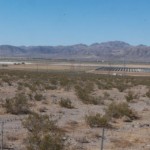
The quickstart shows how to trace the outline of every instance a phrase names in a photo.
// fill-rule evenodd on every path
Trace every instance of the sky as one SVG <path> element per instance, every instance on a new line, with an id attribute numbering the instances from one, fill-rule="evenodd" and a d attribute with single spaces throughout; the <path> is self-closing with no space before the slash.
<path id="1" fill-rule="evenodd" d="M 70 45 L 77 44 L 81 43 L 89 45 L 93 43 L 98 43 L 110 41 L 123 41 L 129 43 L 133 45 L 140 45 L 138 44 L 150 45 L 150 0 L 0 0 L 0 45 L 5 45 L 5 44 L 18 46 L 23 45 L 29 46 L 32 45 Z"/>

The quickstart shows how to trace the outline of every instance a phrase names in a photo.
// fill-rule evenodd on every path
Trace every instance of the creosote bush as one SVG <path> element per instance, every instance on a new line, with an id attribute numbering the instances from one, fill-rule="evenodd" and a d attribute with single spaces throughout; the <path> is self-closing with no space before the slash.
<path id="1" fill-rule="evenodd" d="M 96 105 L 101 104 L 103 103 L 101 97 L 96 97 L 89 95 L 92 93 L 93 89 L 93 85 L 92 83 L 90 87 L 90 84 L 86 84 L 88 85 L 84 85 L 83 87 L 79 86 L 80 85 L 75 86 L 76 93 L 79 99 L 85 104 L 92 104 Z"/>
<path id="2" fill-rule="evenodd" d="M 23 93 L 18 93 L 20 94 L 16 94 L 16 96 L 14 98 L 10 99 L 6 99 L 6 100 L 3 106 L 5 107 L 7 112 L 9 113 L 16 114 L 26 114 L 30 113 L 30 110 L 27 98 L 25 94 Z"/>
<path id="3" fill-rule="evenodd" d="M 29 115 L 27 119 L 23 122 L 23 126 L 27 129 L 28 132 L 26 140 L 26 146 L 27 150 L 64 150 L 64 142 L 62 139 L 64 135 L 64 134 L 57 126 L 55 121 L 47 115 L 41 115 L 34 113 L 30 115 Z"/>
<path id="4" fill-rule="evenodd" d="M 104 97 L 102 98 L 106 99 L 110 98 L 110 94 L 109 93 L 105 91 L 103 94 L 104 94 Z"/>
<path id="5" fill-rule="evenodd" d="M 128 91 L 128 93 L 125 97 L 127 102 L 131 102 L 135 99 L 137 98 L 137 94 L 136 96 L 132 91 Z"/>
<path id="6" fill-rule="evenodd" d="M 114 102 L 113 103 L 112 102 L 106 110 L 106 116 L 111 119 L 112 118 L 120 118 L 124 116 L 126 116 L 130 118 L 131 119 L 137 119 L 138 117 L 136 113 L 131 109 L 130 109 L 128 104 L 126 103 L 120 103 L 118 104 Z"/>
<path id="7" fill-rule="evenodd" d="M 149 99 L 150 97 L 150 89 L 146 92 L 146 95 Z"/>
<path id="8" fill-rule="evenodd" d="M 110 127 L 108 118 L 105 116 L 100 115 L 102 114 L 96 113 L 98 114 L 93 114 L 87 115 L 86 114 L 85 119 L 87 123 L 90 127 Z"/>
<path id="9" fill-rule="evenodd" d="M 56 90 L 57 88 L 57 86 L 55 85 L 45 85 L 45 89 L 48 90 Z"/>
<path id="10" fill-rule="evenodd" d="M 68 97 L 67 99 L 61 98 L 60 103 L 59 101 L 60 106 L 70 109 L 74 108 L 70 99 Z"/>
<path id="11" fill-rule="evenodd" d="M 40 101 L 44 99 L 45 97 L 41 94 L 36 93 L 34 97 L 34 98 L 36 101 Z"/>

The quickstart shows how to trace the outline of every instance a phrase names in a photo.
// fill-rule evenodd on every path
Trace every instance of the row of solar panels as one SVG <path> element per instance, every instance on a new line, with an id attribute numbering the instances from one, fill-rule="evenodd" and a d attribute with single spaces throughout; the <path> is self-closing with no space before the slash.
<path id="1" fill-rule="evenodd" d="M 118 71 L 131 72 L 150 72 L 150 68 L 136 68 L 122 67 L 100 67 L 95 70 L 104 71 Z"/>

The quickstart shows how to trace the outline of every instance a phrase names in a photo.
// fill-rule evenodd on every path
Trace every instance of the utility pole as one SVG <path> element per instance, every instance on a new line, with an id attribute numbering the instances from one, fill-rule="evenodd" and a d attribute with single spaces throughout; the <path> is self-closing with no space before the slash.
<path id="1" fill-rule="evenodd" d="M 123 61 L 124 67 L 124 72 L 123 76 L 125 76 L 125 70 L 126 72 L 125 68 L 126 69 L 125 59 L 125 55 L 124 58 L 124 63 Z"/>
<path id="2" fill-rule="evenodd" d="M 101 150 L 103 150 L 104 140 L 104 131 L 105 131 L 103 127 L 102 131 L 102 135 L 101 142 Z"/>
<path id="3" fill-rule="evenodd" d="M 37 74 L 39 71 L 39 66 L 37 61 Z"/>
<path id="4" fill-rule="evenodd" d="M 49 71 L 49 62 L 47 57 L 47 69 L 46 67 L 47 71 L 48 73 Z"/>
<path id="5" fill-rule="evenodd" d="M 3 132 L 4 122 L 2 122 L 1 125 L 1 150 L 3 150 Z"/>

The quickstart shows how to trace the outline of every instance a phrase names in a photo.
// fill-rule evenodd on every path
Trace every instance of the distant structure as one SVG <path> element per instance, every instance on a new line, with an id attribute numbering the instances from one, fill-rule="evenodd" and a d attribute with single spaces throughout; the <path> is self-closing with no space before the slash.
<path id="1" fill-rule="evenodd" d="M 126 66 L 122 67 L 108 66 L 103 66 L 96 69 L 98 71 L 102 71 L 117 72 L 141 72 L 150 73 L 150 68 L 138 68 L 124 67 Z"/>

